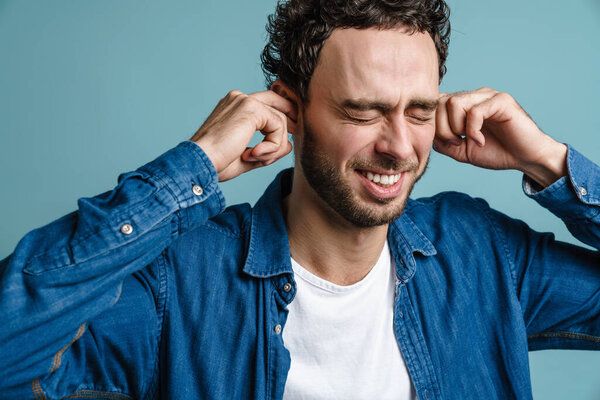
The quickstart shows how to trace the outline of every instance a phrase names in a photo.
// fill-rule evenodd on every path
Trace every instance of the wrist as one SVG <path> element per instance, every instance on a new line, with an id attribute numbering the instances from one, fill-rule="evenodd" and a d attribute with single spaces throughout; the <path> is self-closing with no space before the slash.
<path id="1" fill-rule="evenodd" d="M 521 169 L 523 173 L 532 179 L 544 188 L 549 186 L 567 174 L 567 161 L 566 163 L 568 149 L 566 145 L 555 141 L 551 141 L 553 142 L 536 161 L 527 163 L 525 167 Z"/>
<path id="2" fill-rule="evenodd" d="M 210 143 L 202 138 L 195 139 L 194 137 L 189 140 L 194 143 L 201 148 L 208 158 L 213 165 L 218 174 L 222 168 L 220 164 L 219 159 L 217 156 Z"/>

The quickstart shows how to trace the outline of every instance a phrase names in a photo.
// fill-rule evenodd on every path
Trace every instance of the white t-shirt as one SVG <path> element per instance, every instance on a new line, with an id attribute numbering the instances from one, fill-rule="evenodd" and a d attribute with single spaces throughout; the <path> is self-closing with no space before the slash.
<path id="1" fill-rule="evenodd" d="M 284 400 L 313 399 L 417 399 L 403 357 L 396 341 L 393 326 L 393 314 L 395 283 L 394 265 L 387 242 L 376 264 L 364 279 L 350 286 L 340 286 L 320 278 L 307 271 L 292 259 L 292 264 L 297 285 L 296 297 L 289 306 L 289 314 L 283 333 L 284 344 L 291 354 L 291 366 L 286 383 L 284 395 Z"/>

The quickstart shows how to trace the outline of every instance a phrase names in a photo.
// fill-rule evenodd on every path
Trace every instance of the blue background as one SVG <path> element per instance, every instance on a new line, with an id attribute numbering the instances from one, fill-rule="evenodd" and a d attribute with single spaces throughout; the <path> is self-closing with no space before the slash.
<path id="1" fill-rule="evenodd" d="M 134 169 L 192 135 L 219 100 L 231 89 L 253 92 L 264 89 L 258 56 L 264 44 L 266 16 L 274 10 L 274 0 L 198 1 L 32 1 L 0 0 L 0 258 L 9 254 L 24 233 L 76 208 L 76 198 L 94 195 L 114 187 L 118 173 Z M 451 4 L 453 29 L 447 75 L 441 87 L 445 91 L 467 90 L 487 86 L 513 94 L 544 130 L 560 141 L 569 142 L 595 162 L 600 162 L 600 100 L 600 0 L 576 0 L 568 3 L 537 0 L 452 0 Z M 524 219 L 535 229 L 555 231 L 560 240 L 573 241 L 560 221 L 521 194 L 519 173 L 479 170 L 433 154 L 429 171 L 416 188 L 413 196 L 431 195 L 443 190 L 457 190 L 488 199 L 493 206 L 513 216 Z M 581 351 L 546 351 L 531 353 L 531 368 L 534 396 L 538 399 L 600 399 L 600 354 Z M 222 185 L 229 204 L 255 201 L 278 170 L 293 164 L 291 156 L 269 167 L 254 171 Z"/>

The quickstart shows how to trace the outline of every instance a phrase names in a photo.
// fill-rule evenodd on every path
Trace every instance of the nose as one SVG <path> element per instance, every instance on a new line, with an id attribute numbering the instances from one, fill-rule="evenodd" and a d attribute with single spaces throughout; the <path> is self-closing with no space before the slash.
<path id="1" fill-rule="evenodd" d="M 412 158 L 414 151 L 412 143 L 412 139 L 407 121 L 404 118 L 400 117 L 398 118 L 390 119 L 388 123 L 383 128 L 375 144 L 375 151 L 391 159 L 398 160 L 403 160 Z"/>

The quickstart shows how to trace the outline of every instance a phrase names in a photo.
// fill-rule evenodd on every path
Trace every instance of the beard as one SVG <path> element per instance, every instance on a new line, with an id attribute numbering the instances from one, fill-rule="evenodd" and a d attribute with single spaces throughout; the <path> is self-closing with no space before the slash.
<path id="1" fill-rule="evenodd" d="M 400 197 L 390 198 L 373 198 L 375 204 L 369 204 L 359 199 L 356 192 L 345 179 L 341 171 L 334 164 L 316 141 L 314 133 L 303 114 L 304 128 L 304 135 L 300 152 L 300 162 L 305 178 L 311 187 L 323 201 L 344 219 L 357 227 L 366 228 L 388 224 L 400 217 L 404 210 L 408 198 L 415 184 L 424 173 L 429 162 L 429 157 L 422 172 L 418 173 L 419 165 L 415 159 L 405 160 L 395 160 L 381 156 L 375 159 L 355 158 L 350 160 L 347 165 L 347 170 L 366 170 L 381 169 L 405 172 L 403 184 L 409 190 L 401 192 Z"/>

